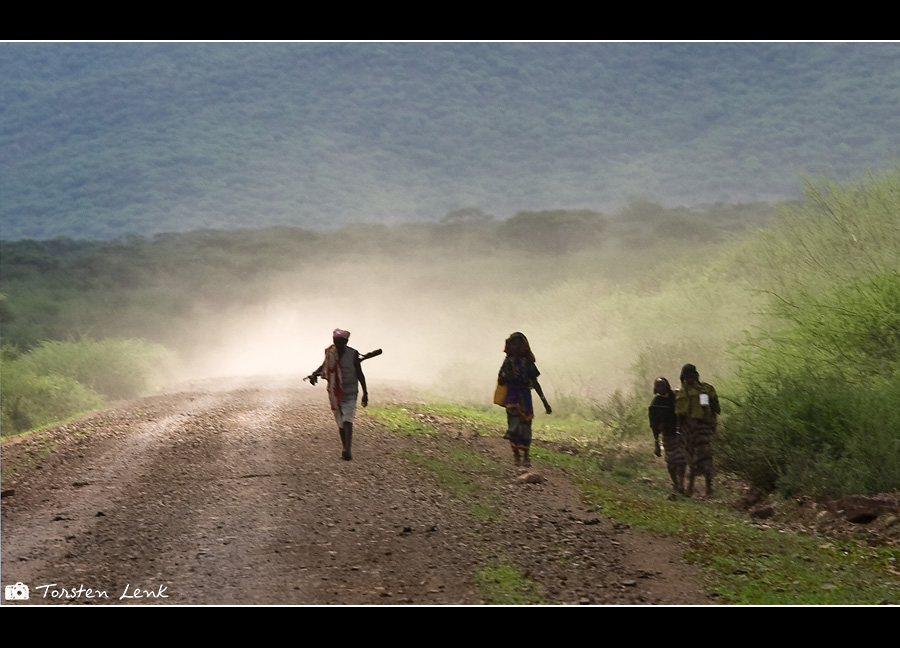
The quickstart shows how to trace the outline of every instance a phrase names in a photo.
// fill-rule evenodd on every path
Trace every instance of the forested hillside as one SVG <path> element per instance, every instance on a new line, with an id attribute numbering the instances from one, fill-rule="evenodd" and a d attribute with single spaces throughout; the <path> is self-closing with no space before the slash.
<path id="1" fill-rule="evenodd" d="M 436 222 L 449 212 L 474 207 L 503 220 L 520 211 L 553 209 L 617 211 L 636 198 L 669 206 L 799 199 L 803 173 L 845 179 L 862 168 L 887 168 L 900 157 L 900 44 L 890 43 L 5 43 L 0 45 L 0 239 L 69 237 L 106 240 L 125 235 L 274 226 L 332 229 L 352 223 Z"/>

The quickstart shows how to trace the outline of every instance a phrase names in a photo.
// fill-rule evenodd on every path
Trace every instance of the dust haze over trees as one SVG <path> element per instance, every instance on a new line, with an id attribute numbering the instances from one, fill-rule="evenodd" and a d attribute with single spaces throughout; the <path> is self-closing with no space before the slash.
<path id="1" fill-rule="evenodd" d="M 65 239 L 0 241 L 2 343 L 23 353 L 47 340 L 137 338 L 176 352 L 185 376 L 279 373 L 304 374 L 319 364 L 329 331 L 337 325 L 351 330 L 357 349 L 384 347 L 386 354 L 366 370 L 374 376 L 441 385 L 444 392 L 477 399 L 490 388 L 503 340 L 513 330 L 527 327 L 536 347 L 542 347 L 542 367 L 554 373 L 558 384 L 600 394 L 622 386 L 630 358 L 622 340 L 632 325 L 617 321 L 627 314 L 616 312 L 624 290 L 655 283 L 655 273 L 695 243 L 695 228 L 703 230 L 708 246 L 734 235 L 733 216 L 740 213 L 744 232 L 772 218 L 772 208 L 764 204 L 668 210 L 649 204 L 633 204 L 627 219 L 585 210 L 522 212 L 504 221 L 478 210 L 449 214 L 440 222 L 389 226 L 359 225 L 332 232 L 286 228 L 228 231 L 211 230 L 94 242 Z M 600 345 L 621 346 L 617 371 L 608 365 L 584 366 L 583 349 Z M 669 217 L 695 223 L 682 238 L 657 233 Z"/>

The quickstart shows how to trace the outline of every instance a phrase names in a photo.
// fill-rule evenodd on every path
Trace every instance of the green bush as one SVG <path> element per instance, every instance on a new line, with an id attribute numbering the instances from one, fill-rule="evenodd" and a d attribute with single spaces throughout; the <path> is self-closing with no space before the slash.
<path id="1" fill-rule="evenodd" d="M 105 397 L 113 399 L 132 398 L 151 392 L 159 387 L 171 365 L 172 357 L 164 347 L 137 339 L 114 339 L 96 340 L 85 339 L 75 342 L 46 341 L 22 358 L 30 370 L 37 375 L 57 375 L 73 379 Z"/>
<path id="2" fill-rule="evenodd" d="M 61 421 L 83 412 L 95 409 L 103 405 L 103 397 L 69 377 L 57 375 L 38 375 L 29 367 L 26 358 L 4 358 L 0 366 L 0 387 L 2 391 L 0 402 L 0 429 L 3 435 L 9 435 Z"/>
<path id="3" fill-rule="evenodd" d="M 163 347 L 142 340 L 124 339 L 86 340 L 75 342 L 44 342 L 30 352 L 21 354 L 9 347 L 3 348 L 0 382 L 0 406 L 2 433 L 7 435 L 54 423 L 102 406 L 107 400 L 141 396 L 159 387 L 171 365 L 172 357 Z"/>
<path id="4" fill-rule="evenodd" d="M 900 487 L 900 440 L 896 434 L 900 418 L 894 406 L 900 396 L 897 380 L 872 380 L 864 389 L 848 383 L 840 376 L 816 376 L 807 368 L 784 367 L 779 379 L 754 380 L 743 401 L 739 416 L 732 417 L 721 439 L 721 446 L 727 456 L 727 464 L 745 475 L 756 485 L 767 490 L 778 490 L 784 494 L 803 493 L 834 497 L 848 494 L 892 491 Z"/>
<path id="5" fill-rule="evenodd" d="M 722 442 L 730 466 L 748 476 L 756 485 L 788 494 L 798 492 L 834 496 L 900 489 L 900 410 L 895 406 L 900 396 L 900 229 L 895 222 L 900 203 L 900 171 L 899 167 L 860 186 L 845 188 L 830 185 L 824 189 L 810 188 L 807 203 L 783 215 L 781 223 L 761 240 L 759 258 L 769 260 L 771 305 L 767 324 L 739 353 L 741 363 L 733 389 L 742 405 L 728 423 Z"/>
<path id="6" fill-rule="evenodd" d="M 769 342 L 784 349 L 792 348 L 808 362 L 814 362 L 824 368 L 838 368 L 852 382 L 858 381 L 865 382 L 868 376 L 889 375 L 900 365 L 900 271 L 893 269 L 885 269 L 859 278 L 846 281 L 818 294 L 803 291 L 788 300 L 779 300 L 774 311 L 775 316 L 788 324 L 787 332 L 774 334 Z"/>

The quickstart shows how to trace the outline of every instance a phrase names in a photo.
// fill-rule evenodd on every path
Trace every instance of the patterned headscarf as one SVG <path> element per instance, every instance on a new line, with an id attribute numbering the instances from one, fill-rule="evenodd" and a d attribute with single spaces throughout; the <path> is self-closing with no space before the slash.
<path id="1" fill-rule="evenodd" d="M 535 357 L 531 350 L 530 345 L 525 335 L 520 332 L 515 332 L 509 336 L 505 342 L 504 352 L 508 355 L 510 354 L 510 345 L 513 340 L 519 339 L 523 342 L 524 346 L 523 356 L 532 362 L 535 362 Z"/>

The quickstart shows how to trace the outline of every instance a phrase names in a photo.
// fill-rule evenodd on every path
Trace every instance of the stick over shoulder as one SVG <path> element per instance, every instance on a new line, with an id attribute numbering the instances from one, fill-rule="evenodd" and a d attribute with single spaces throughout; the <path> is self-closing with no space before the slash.
<path id="1" fill-rule="evenodd" d="M 379 348 L 364 354 L 359 355 L 359 360 L 362 361 L 374 357 L 381 355 L 384 351 L 380 348 Z M 311 381 L 312 375 L 303 378 L 303 382 L 310 381 L 315 385 L 315 381 Z M 316 373 L 312 374 L 318 377 Z"/>

